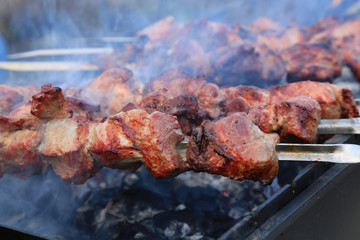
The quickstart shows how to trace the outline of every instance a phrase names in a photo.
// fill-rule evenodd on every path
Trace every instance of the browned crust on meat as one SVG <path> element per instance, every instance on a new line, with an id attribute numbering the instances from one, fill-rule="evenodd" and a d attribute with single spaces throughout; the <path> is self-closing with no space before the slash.
<path id="1" fill-rule="evenodd" d="M 288 73 L 287 80 L 289 82 L 294 82 L 307 80 L 320 81 L 333 81 L 336 77 L 340 76 L 342 67 L 342 62 L 340 54 L 331 48 L 331 46 L 326 44 L 318 45 L 305 44 L 297 44 L 281 52 L 281 54 L 286 64 L 287 69 Z"/>
<path id="2" fill-rule="evenodd" d="M 62 93 L 61 88 L 57 87 L 53 87 L 50 83 L 41 87 L 41 92 L 37 94 L 32 97 L 32 102 L 31 113 L 35 116 L 39 118 L 63 118 L 69 116 L 65 109 L 66 107 L 65 99 Z"/>
<path id="3" fill-rule="evenodd" d="M 251 109 L 248 114 L 249 118 L 263 131 L 266 133 L 279 133 L 281 142 L 297 142 L 314 143 L 317 139 L 317 127 L 321 117 L 321 109 L 319 103 L 313 99 L 305 96 L 299 96 L 278 104 L 271 104 L 261 108 Z"/>
<path id="4" fill-rule="evenodd" d="M 222 175 L 230 178 L 239 180 L 248 179 L 265 183 L 271 183 L 278 171 L 277 158 L 275 150 L 275 146 L 278 141 L 278 135 L 267 135 L 261 132 L 247 117 L 245 113 L 235 113 L 229 117 L 223 118 L 217 121 L 206 121 L 199 127 L 195 129 L 189 143 L 188 156 L 188 161 L 192 170 L 199 172 L 203 171 L 214 174 Z M 261 158 L 266 156 L 266 160 Z M 256 132 L 256 136 L 252 135 Z"/>

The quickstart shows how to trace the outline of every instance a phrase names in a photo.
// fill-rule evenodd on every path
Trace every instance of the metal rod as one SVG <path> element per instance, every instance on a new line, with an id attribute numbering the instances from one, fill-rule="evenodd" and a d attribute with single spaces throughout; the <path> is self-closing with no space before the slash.
<path id="1" fill-rule="evenodd" d="M 276 150 L 278 154 L 279 161 L 305 161 L 318 162 L 341 163 L 360 163 L 360 145 L 352 144 L 291 144 L 281 143 L 276 145 Z M 182 157 L 186 158 L 187 151 L 188 147 L 188 142 L 184 141 L 179 144 L 178 149 L 177 149 Z"/>
<path id="2" fill-rule="evenodd" d="M 351 118 L 347 119 L 324 119 L 320 120 L 320 122 L 318 126 L 318 134 L 360 134 L 360 118 Z"/>
<path id="3" fill-rule="evenodd" d="M 54 61 L 50 61 L 52 62 L 46 61 L 33 61 L 29 62 L 0 62 L 0 69 L 3 69 L 13 71 L 97 71 L 101 69 L 97 66 L 97 65 L 89 63 L 83 62 L 76 62 Z"/>
<path id="4" fill-rule="evenodd" d="M 340 163 L 360 163 L 360 145 L 350 144 L 285 144 L 281 143 L 276 146 L 276 150 L 278 151 L 278 157 L 280 161 L 302 161 Z"/>
<path id="5" fill-rule="evenodd" d="M 35 57 L 52 56 L 77 55 L 96 54 L 108 54 L 113 52 L 113 48 L 69 48 L 67 49 L 44 49 L 29 51 L 19 53 L 11 54 L 10 54 L 6 57 L 11 60 L 29 58 Z"/>

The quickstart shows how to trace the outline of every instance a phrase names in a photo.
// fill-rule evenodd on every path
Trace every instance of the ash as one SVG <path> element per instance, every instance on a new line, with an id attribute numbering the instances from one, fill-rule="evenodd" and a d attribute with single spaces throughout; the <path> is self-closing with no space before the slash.
<path id="1" fill-rule="evenodd" d="M 201 173 L 187 172 L 175 178 L 166 180 L 154 179 L 146 170 L 142 169 L 133 174 L 124 172 L 114 171 L 107 169 L 87 183 L 90 189 L 81 199 L 82 204 L 77 207 L 74 217 L 78 227 L 84 234 L 78 239 L 187 239 L 191 240 L 202 239 L 213 239 L 218 237 L 236 223 L 238 219 L 250 213 L 253 208 L 264 201 L 271 195 L 279 189 L 279 185 L 275 182 L 270 186 L 262 186 L 261 184 L 248 181 L 239 182 L 222 177 Z"/>
<path id="2" fill-rule="evenodd" d="M 45 175 L 33 176 L 25 180 L 6 174 L 0 181 L 0 224 L 45 237 L 58 240 L 67 239 L 185 239 L 193 240 L 204 239 L 215 239 L 225 232 L 241 219 L 250 214 L 253 209 L 279 190 L 280 187 L 276 179 L 271 186 L 264 186 L 259 183 L 248 181 L 237 181 L 218 176 L 201 173 L 186 172 L 175 178 L 162 180 L 156 179 L 142 167 L 135 173 L 110 169 L 104 169 L 86 183 L 82 185 L 72 185 L 67 183 L 50 171 Z"/>

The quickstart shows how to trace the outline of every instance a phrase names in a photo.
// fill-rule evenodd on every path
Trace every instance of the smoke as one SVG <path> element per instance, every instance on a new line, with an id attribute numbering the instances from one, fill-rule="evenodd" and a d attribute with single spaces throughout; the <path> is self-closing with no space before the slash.
<path id="1" fill-rule="evenodd" d="M 16 1 L 16 6 L 6 13 L 3 8 L 0 19 L 6 21 L 6 26 L 1 25 L 0 31 L 6 40 L 6 44 L 2 43 L 0 35 L 0 60 L 6 53 L 5 45 L 8 45 L 8 52 L 13 53 L 38 49 L 52 48 L 106 47 L 110 45 L 94 39 L 102 37 L 123 36 L 130 37 L 135 36 L 139 30 L 167 16 L 174 16 L 175 20 L 185 23 L 195 18 L 206 18 L 212 21 L 217 21 L 231 24 L 235 22 L 247 25 L 259 17 L 268 17 L 286 26 L 292 19 L 301 25 L 311 25 L 327 15 L 337 15 L 342 17 L 354 1 L 344 1 L 336 6 L 331 5 L 331 0 L 308 1 L 298 0 L 288 1 L 284 0 L 272 1 L 264 0 L 242 1 L 232 0 L 219 2 L 218 0 L 200 1 L 187 0 L 181 1 L 151 0 L 129 1 L 99 0 L 62 1 L 50 0 L 24 0 L 22 4 Z M 78 233 L 73 217 L 74 212 L 86 193 L 91 192 L 96 178 L 83 185 L 73 186 L 61 180 L 50 171 L 46 176 L 34 176 L 27 180 L 23 180 L 6 174 L 0 181 L 0 223 L 41 234 L 45 232 L 48 237 L 65 239 Z M 86 84 L 100 72 L 62 72 L 18 73 L 10 72 L 5 80 L 6 84 L 42 84 L 49 83 L 62 86 L 80 86 Z M 198 174 L 200 175 L 190 175 L 198 180 L 205 179 L 201 187 L 206 189 L 216 181 L 215 193 L 207 199 L 202 199 L 202 204 L 197 205 L 205 208 L 218 192 L 223 192 L 233 197 L 232 203 L 235 207 L 229 210 L 229 217 L 240 218 L 243 213 L 250 209 L 249 205 L 242 209 L 237 205 L 235 192 L 242 195 L 240 183 L 223 186 L 223 181 L 231 181 Z M 174 180 L 187 195 L 181 195 L 179 191 L 174 193 L 180 203 L 188 207 L 191 203 L 186 198 L 194 199 L 198 197 L 193 189 L 195 181 L 188 181 L 189 175 L 183 175 Z M 134 180 L 136 184 L 151 190 L 160 196 L 169 193 L 173 186 L 169 185 L 164 186 L 165 182 L 143 177 L 144 173 L 140 173 L 138 177 L 143 183 Z M 93 57 L 76 55 L 66 58 L 37 58 L 31 60 L 58 60 L 91 62 Z M 110 187 L 122 187 L 121 180 L 131 181 L 125 173 L 112 173 L 119 178 L 118 184 Z M 11 4 L 11 0 L 0 0 L 0 4 Z M 266 190 L 259 186 L 259 195 Z M 127 187 L 133 184 L 124 182 Z M 203 190 L 204 195 L 207 190 Z"/>
<path id="2" fill-rule="evenodd" d="M 121 1 L 108 0 L 70 1 L 48 0 L 19 0 L 15 1 L 1 0 L 3 8 L 0 12 L 0 31 L 6 40 L 9 54 L 24 51 L 53 48 L 114 47 L 98 39 L 102 37 L 131 37 L 136 36 L 137 32 L 147 26 L 168 16 L 174 16 L 176 21 L 186 23 L 196 18 L 206 18 L 210 20 L 231 24 L 235 22 L 248 25 L 259 17 L 268 17 L 285 26 L 292 20 L 303 26 L 314 24 L 320 19 L 331 14 L 343 17 L 348 10 L 356 1 L 343 1 L 335 6 L 331 0 L 305 1 L 298 0 L 294 1 L 280 0 L 275 2 L 266 0 L 240 1 L 231 0 L 219 2 L 215 0 L 201 1 L 186 0 L 182 1 L 155 0 Z M 51 83 L 63 87 L 84 85 L 100 74 L 99 70 L 83 72 L 79 71 L 53 72 L 21 72 L 9 71 L 5 83 L 15 85 Z M 54 57 L 26 59 L 41 61 L 54 60 L 77 61 L 91 64 L 94 60 L 93 56 L 85 55 L 72 55 L 65 58 L 61 57 Z M 151 76 L 145 76 L 145 81 Z"/>

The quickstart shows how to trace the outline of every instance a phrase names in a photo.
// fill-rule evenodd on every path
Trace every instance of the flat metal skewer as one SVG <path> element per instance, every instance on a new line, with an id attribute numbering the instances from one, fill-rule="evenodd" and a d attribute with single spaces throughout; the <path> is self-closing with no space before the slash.
<path id="1" fill-rule="evenodd" d="M 68 61 L 38 61 L 20 62 L 16 61 L 18 62 L 0 62 L 0 69 L 3 69 L 13 71 L 97 71 L 101 69 L 96 65 L 90 63 L 73 61 L 74 62 Z"/>
<path id="2" fill-rule="evenodd" d="M 318 134 L 360 134 L 360 118 L 351 118 L 347 119 L 324 119 L 320 120 L 320 122 L 318 126 Z"/>
<path id="3" fill-rule="evenodd" d="M 278 157 L 280 161 L 305 161 L 318 162 L 341 163 L 360 163 L 360 145 L 350 144 L 287 144 L 281 143 L 276 145 L 276 149 L 278 153 Z"/>
<path id="4" fill-rule="evenodd" d="M 114 52 L 113 48 L 71 48 L 67 49 L 42 49 L 12 54 L 7 55 L 7 58 L 11 60 L 21 59 L 28 58 L 36 57 L 53 56 L 77 55 L 81 55 L 100 54 L 108 54 Z"/>
<path id="5" fill-rule="evenodd" d="M 279 161 L 305 161 L 316 162 L 339 163 L 349 164 L 352 163 L 360 163 L 360 145 L 352 144 L 296 144 L 280 143 L 276 145 L 276 150 L 278 154 Z M 178 149 L 177 149 L 182 157 L 186 158 L 187 151 L 188 147 L 188 142 L 184 141 L 179 144 Z"/>

